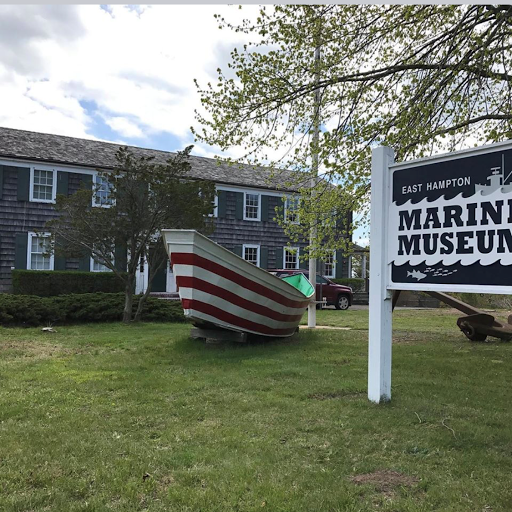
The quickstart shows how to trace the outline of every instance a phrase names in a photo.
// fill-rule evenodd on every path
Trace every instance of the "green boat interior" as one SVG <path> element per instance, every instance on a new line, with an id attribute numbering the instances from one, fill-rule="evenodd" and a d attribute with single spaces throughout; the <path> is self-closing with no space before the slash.
<path id="1" fill-rule="evenodd" d="M 314 289 L 312 285 L 309 280 L 302 273 L 298 273 L 293 275 L 283 277 L 282 280 L 287 282 L 302 293 L 308 298 L 314 293 Z"/>

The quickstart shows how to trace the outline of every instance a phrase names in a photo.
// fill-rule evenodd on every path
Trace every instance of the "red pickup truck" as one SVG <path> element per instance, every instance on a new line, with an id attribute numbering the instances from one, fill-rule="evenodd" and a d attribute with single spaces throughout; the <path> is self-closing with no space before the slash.
<path id="1" fill-rule="evenodd" d="M 339 310 L 346 310 L 352 305 L 353 297 L 353 290 L 348 286 L 337 284 L 327 278 L 317 274 L 316 277 L 316 301 L 322 301 L 325 297 L 327 305 L 334 305 Z M 309 280 L 309 271 L 300 269 L 272 269 L 268 271 L 278 277 L 282 277 L 299 273 L 303 273 Z"/>

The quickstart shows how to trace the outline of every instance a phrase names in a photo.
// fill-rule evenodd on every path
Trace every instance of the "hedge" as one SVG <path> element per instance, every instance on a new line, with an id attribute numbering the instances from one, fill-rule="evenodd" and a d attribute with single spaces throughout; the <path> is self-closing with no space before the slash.
<path id="1" fill-rule="evenodd" d="M 347 286 L 350 286 L 353 290 L 354 291 L 364 291 L 365 289 L 365 281 L 367 280 L 360 278 L 339 278 L 335 279 L 331 279 L 331 281 L 335 282 L 335 283 Z"/>
<path id="2" fill-rule="evenodd" d="M 55 297 L 40 297 L 29 295 L 0 294 L 0 325 L 5 326 L 19 325 L 24 326 L 33 326 L 53 324 L 92 322 L 121 321 L 124 305 L 124 293 L 97 293 L 95 294 L 79 294 L 63 295 Z M 148 297 L 143 309 L 142 320 L 149 321 L 185 322 L 181 302 L 159 299 Z M 138 296 L 135 296 L 134 305 L 134 313 L 138 302 Z"/>
<path id="3" fill-rule="evenodd" d="M 118 276 L 111 272 L 55 271 L 22 270 L 17 269 L 12 271 L 12 279 L 13 293 L 23 295 L 34 295 L 42 297 L 46 297 L 71 294 L 77 294 L 96 293 L 100 292 L 107 293 L 115 293 L 124 291 L 124 284 Z"/>

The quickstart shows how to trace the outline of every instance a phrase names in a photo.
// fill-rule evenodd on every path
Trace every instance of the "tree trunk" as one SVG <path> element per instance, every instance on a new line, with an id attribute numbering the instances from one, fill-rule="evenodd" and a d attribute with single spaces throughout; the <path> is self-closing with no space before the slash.
<path id="1" fill-rule="evenodd" d="M 155 265 L 148 257 L 148 269 L 149 275 L 148 284 L 145 292 L 140 298 L 138 304 L 137 310 L 134 318 L 134 322 L 140 321 L 142 312 L 143 306 L 146 300 L 150 293 L 152 285 L 153 279 L 157 271 L 167 264 L 167 258 L 164 254 L 164 258 Z"/>
<path id="2" fill-rule="evenodd" d="M 125 292 L 125 303 L 123 313 L 123 323 L 130 323 L 132 318 L 133 294 L 133 280 L 132 276 L 128 276 L 126 283 Z"/>
<path id="3" fill-rule="evenodd" d="M 141 319 L 141 317 L 143 306 L 146 301 L 146 300 L 150 293 L 151 288 L 149 284 L 145 291 L 143 295 L 139 298 L 137 309 L 134 318 L 133 322 L 139 322 Z"/>

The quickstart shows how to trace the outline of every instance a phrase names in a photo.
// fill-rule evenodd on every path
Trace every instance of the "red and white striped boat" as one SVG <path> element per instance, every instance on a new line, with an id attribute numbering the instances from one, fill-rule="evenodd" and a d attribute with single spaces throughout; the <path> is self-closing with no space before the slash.
<path id="1" fill-rule="evenodd" d="M 293 286 L 227 250 L 194 230 L 169 230 L 162 230 L 164 242 L 172 264 L 185 316 L 201 324 L 213 324 L 219 327 L 235 331 L 273 337 L 286 337 L 294 333 L 310 301 L 314 299 L 314 289 L 311 285 L 311 294 L 307 296 Z"/>

